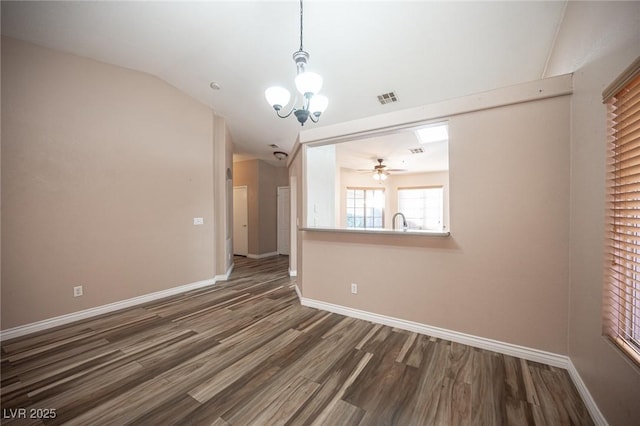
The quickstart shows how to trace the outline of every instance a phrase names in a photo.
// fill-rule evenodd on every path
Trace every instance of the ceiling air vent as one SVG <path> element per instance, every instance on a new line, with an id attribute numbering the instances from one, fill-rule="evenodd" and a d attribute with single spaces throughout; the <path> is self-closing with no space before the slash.
<path id="1" fill-rule="evenodd" d="M 391 103 L 398 102 L 398 100 L 397 95 L 393 92 L 389 92 L 377 96 L 379 102 L 383 105 Z"/>
<path id="2" fill-rule="evenodd" d="M 276 144 L 270 144 L 269 147 L 275 149 L 280 147 Z"/>
<path id="3" fill-rule="evenodd" d="M 424 153 L 424 152 L 423 148 L 419 147 L 417 148 L 409 148 L 409 150 L 411 153 L 412 154 L 417 154 Z"/>

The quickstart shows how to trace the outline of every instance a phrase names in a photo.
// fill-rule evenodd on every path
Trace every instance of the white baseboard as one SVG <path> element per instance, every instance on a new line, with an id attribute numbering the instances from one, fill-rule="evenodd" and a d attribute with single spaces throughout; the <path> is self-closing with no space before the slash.
<path id="1" fill-rule="evenodd" d="M 217 275 L 214 278 L 216 282 L 219 281 L 227 281 L 229 278 L 234 267 L 234 263 L 232 263 L 227 270 L 225 274 Z"/>
<path id="2" fill-rule="evenodd" d="M 568 365 L 568 357 L 562 355 L 476 336 L 419 323 L 342 306 L 301 297 L 300 301 L 302 305 L 324 310 L 397 328 L 431 336 L 459 343 L 537 362 L 566 369 Z"/>
<path id="3" fill-rule="evenodd" d="M 302 294 L 297 284 L 294 285 L 294 290 L 295 290 L 300 301 L 303 299 Z M 302 305 L 302 302 L 301 303 Z"/>
<path id="4" fill-rule="evenodd" d="M 594 423 L 599 426 L 608 426 L 608 423 L 602 413 L 599 409 L 596 403 L 571 360 L 569 357 L 567 370 L 582 399 L 584 402 L 586 407 L 589 412 Z"/>
<path id="5" fill-rule="evenodd" d="M 360 310 L 302 297 L 299 289 L 296 284 L 295 289 L 302 305 L 372 322 L 439 338 L 528 360 L 566 369 L 584 402 L 595 424 L 601 426 L 608 426 L 606 419 L 602 414 L 575 367 L 568 356 L 553 353 L 531 348 L 471 335 L 428 325 Z"/>
<path id="6" fill-rule="evenodd" d="M 269 257 L 278 256 L 278 252 L 268 252 L 270 253 L 256 254 L 247 254 L 246 257 L 252 259 L 260 259 Z"/>
<path id="7" fill-rule="evenodd" d="M 89 318 L 145 303 L 178 294 L 194 290 L 215 284 L 217 278 L 212 278 L 148 294 L 104 305 L 32 323 L 0 331 L 0 341 L 3 341 L 37 332 L 47 329 L 63 325 L 76 321 Z"/>
<path id="8" fill-rule="evenodd" d="M 298 271 L 294 270 L 289 269 L 289 276 L 291 277 L 295 277 L 297 276 L 297 272 Z"/>

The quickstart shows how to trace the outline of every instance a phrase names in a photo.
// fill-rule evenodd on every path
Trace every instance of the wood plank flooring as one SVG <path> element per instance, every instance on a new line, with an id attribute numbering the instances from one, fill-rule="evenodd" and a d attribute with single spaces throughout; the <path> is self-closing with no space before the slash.
<path id="1" fill-rule="evenodd" d="M 592 420 L 565 370 L 301 306 L 287 274 L 288 257 L 253 260 L 235 257 L 235 270 L 228 282 L 2 343 L 1 374 L 2 424 L 135 425 L 559 425 L 591 425 Z"/>

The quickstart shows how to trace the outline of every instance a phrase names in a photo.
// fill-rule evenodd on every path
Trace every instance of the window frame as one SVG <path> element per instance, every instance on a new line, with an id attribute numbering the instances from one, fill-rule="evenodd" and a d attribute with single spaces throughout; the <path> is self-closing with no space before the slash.
<path id="1" fill-rule="evenodd" d="M 345 222 L 347 225 L 347 229 L 385 229 L 385 213 L 386 195 L 385 188 L 375 187 L 346 186 L 345 208 Z M 367 207 L 366 203 L 367 199 L 367 191 L 380 191 L 383 198 L 381 220 L 381 227 L 373 226 L 366 226 L 367 222 L 367 217 L 366 215 Z M 351 226 L 353 227 L 348 226 L 349 215 L 348 215 L 350 207 L 349 202 L 349 191 L 364 191 L 364 202 L 365 204 L 362 208 L 364 213 L 363 217 L 364 227 Z M 377 216 L 374 215 L 371 219 L 375 222 Z"/>

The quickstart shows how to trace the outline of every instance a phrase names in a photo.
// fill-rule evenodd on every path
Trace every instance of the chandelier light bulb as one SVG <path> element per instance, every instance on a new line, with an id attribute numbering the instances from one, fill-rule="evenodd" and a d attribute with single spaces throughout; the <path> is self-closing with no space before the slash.
<path id="1" fill-rule="evenodd" d="M 311 98 L 309 105 L 309 109 L 312 114 L 318 116 L 325 111 L 328 105 L 328 98 L 323 95 L 316 95 Z"/>
<path id="2" fill-rule="evenodd" d="M 309 92 L 314 95 L 319 92 L 322 86 L 323 79 L 319 74 L 311 72 L 304 72 L 296 75 L 295 81 L 296 87 L 300 93 L 306 96 Z"/>
<path id="3" fill-rule="evenodd" d="M 289 102 L 291 96 L 288 90 L 281 87 L 275 86 L 268 88 L 265 92 L 265 97 L 267 101 L 274 109 L 278 110 L 287 105 Z"/>

